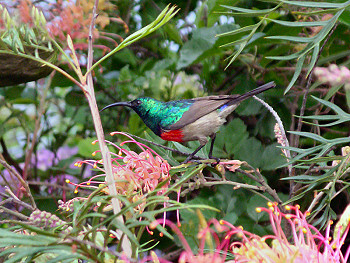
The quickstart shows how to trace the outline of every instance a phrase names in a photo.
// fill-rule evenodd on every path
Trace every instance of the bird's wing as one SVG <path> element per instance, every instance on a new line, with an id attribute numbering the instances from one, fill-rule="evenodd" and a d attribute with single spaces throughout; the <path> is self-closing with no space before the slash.
<path id="1" fill-rule="evenodd" d="M 189 124 L 192 123 L 202 117 L 219 108 L 224 105 L 230 101 L 235 97 L 240 95 L 220 95 L 218 96 L 210 96 L 197 98 L 193 99 L 194 101 L 190 108 L 185 112 L 183 114 L 181 118 L 175 123 L 167 127 L 166 126 L 166 130 L 176 130 L 180 129 Z"/>
<path id="2" fill-rule="evenodd" d="M 176 130 L 180 129 L 189 124 L 192 123 L 207 114 L 227 104 L 227 106 L 238 104 L 242 101 L 250 97 L 258 94 L 274 87 L 275 87 L 275 83 L 273 81 L 260 86 L 253 90 L 247 92 L 241 95 L 223 95 L 202 97 L 193 99 L 194 101 L 187 111 L 183 113 L 182 117 L 175 123 L 171 125 L 166 127 L 167 130 Z"/>

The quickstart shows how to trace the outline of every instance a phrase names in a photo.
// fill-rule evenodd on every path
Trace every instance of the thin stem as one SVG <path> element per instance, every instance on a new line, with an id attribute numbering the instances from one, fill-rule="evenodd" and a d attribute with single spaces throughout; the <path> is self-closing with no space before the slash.
<path id="1" fill-rule="evenodd" d="M 118 195 L 116 187 L 114 181 L 111 158 L 109 151 L 105 142 L 104 134 L 94 92 L 93 81 L 91 71 L 92 67 L 93 55 L 93 30 L 95 23 L 96 16 L 96 12 L 98 5 L 99 0 L 95 0 L 95 3 L 93 9 L 92 20 L 90 25 L 88 47 L 88 51 L 87 72 L 89 72 L 85 75 L 87 78 L 87 86 L 84 87 L 84 91 L 89 103 L 90 108 L 100 149 L 102 155 L 103 163 L 106 175 L 106 179 L 108 186 L 109 192 L 112 197 L 111 201 L 113 209 L 113 213 L 116 214 L 120 213 L 120 204 L 116 196 Z M 132 253 L 131 244 L 126 235 L 122 240 L 122 249 L 126 256 L 131 257 Z M 118 216 L 117 218 L 123 225 L 124 221 L 122 216 Z M 122 231 L 118 229 L 117 232 L 122 236 Z"/>
<path id="2" fill-rule="evenodd" d="M 0 195 L 7 199 L 3 200 L 5 201 L 0 202 L 0 205 L 3 205 L 7 203 L 15 203 L 22 206 L 27 209 L 33 211 L 35 210 L 32 206 L 20 200 L 13 194 L 12 197 L 10 197 L 4 193 L 0 192 Z M 10 189 L 8 188 L 6 189 L 9 194 L 10 190 Z"/>
<path id="3" fill-rule="evenodd" d="M 27 194 L 29 198 L 33 208 L 35 209 L 37 208 L 36 204 L 32 195 L 29 187 L 27 183 L 18 172 L 14 169 L 5 161 L 1 159 L 0 160 L 0 164 L 4 166 L 10 173 L 16 176 L 16 177 L 20 182 L 25 189 Z"/>
<path id="4" fill-rule="evenodd" d="M 322 52 L 326 44 L 329 40 L 331 36 L 334 32 L 337 27 L 337 22 L 332 29 L 323 43 L 320 49 L 315 63 L 308 76 L 307 77 L 307 82 L 305 90 L 306 90 L 304 94 L 302 104 L 299 115 L 300 116 L 298 120 L 297 129 L 296 131 L 299 132 L 301 131 L 303 122 L 302 121 L 303 117 L 305 113 L 307 99 L 310 89 L 313 72 L 316 66 Z M 292 182 L 291 180 L 290 187 L 290 198 L 294 197 L 294 192 L 296 185 L 293 180 Z M 299 143 L 300 136 L 296 135 L 294 139 L 294 147 L 298 147 Z"/>
<path id="5" fill-rule="evenodd" d="M 28 221 L 28 217 L 19 212 L 17 212 L 2 206 L 0 206 L 0 212 L 4 213 L 2 212 L 4 212 L 11 215 L 15 216 L 20 219 L 24 221 Z"/>
<path id="6" fill-rule="evenodd" d="M 280 205 L 283 203 L 281 199 L 278 197 L 277 192 L 268 185 L 263 177 L 258 170 L 249 165 L 250 164 L 245 163 L 246 167 L 253 171 L 256 176 L 256 177 L 254 176 L 250 173 L 246 171 L 239 168 L 238 167 L 237 172 L 243 173 L 245 175 L 262 185 L 266 190 L 278 203 Z"/>

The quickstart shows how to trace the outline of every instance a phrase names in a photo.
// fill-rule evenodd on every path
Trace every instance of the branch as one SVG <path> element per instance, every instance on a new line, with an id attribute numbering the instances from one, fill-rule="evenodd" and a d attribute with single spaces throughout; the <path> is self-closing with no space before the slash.
<path id="1" fill-rule="evenodd" d="M 32 195 L 29 187 L 28 184 L 17 171 L 10 166 L 7 162 L 1 159 L 0 160 L 0 164 L 4 166 L 10 173 L 16 176 L 16 177 L 20 182 L 25 189 L 28 196 L 31 202 L 33 210 L 34 210 L 37 208 L 36 204 Z"/>
<path id="2" fill-rule="evenodd" d="M 86 73 L 87 80 L 87 84 L 83 89 L 87 98 L 91 112 L 99 145 L 101 151 L 103 163 L 106 175 L 106 181 L 108 186 L 109 192 L 112 197 L 111 201 L 113 209 L 113 213 L 116 214 L 120 213 L 120 204 L 116 196 L 118 195 L 113 174 L 111 158 L 109 151 L 105 142 L 104 134 L 94 92 L 92 73 L 93 65 L 92 67 L 93 57 L 93 31 L 97 15 L 96 12 L 98 5 L 99 0 L 95 0 L 95 3 L 93 9 L 92 18 L 89 31 L 88 48 L 87 75 Z M 122 249 L 129 258 L 132 256 L 131 244 L 127 237 L 122 239 Z M 124 220 L 121 215 L 116 218 L 124 225 Z M 116 230 L 122 234 L 120 229 Z"/>
<path id="3" fill-rule="evenodd" d="M 279 206 L 283 203 L 282 201 L 277 194 L 277 192 L 268 185 L 263 177 L 259 171 L 247 163 L 245 163 L 243 164 L 247 166 L 246 167 L 252 170 L 256 176 L 254 176 L 250 173 L 244 170 L 243 170 L 239 168 L 235 170 L 245 175 L 251 179 L 257 182 L 263 186 L 264 187 L 265 187 L 267 193 L 269 193 L 277 202 Z"/>
<path id="4" fill-rule="evenodd" d="M 11 215 L 15 216 L 20 219 L 24 221 L 28 221 L 29 217 L 26 216 L 20 213 L 9 209 L 2 206 L 0 206 L 0 212 L 4 213 L 2 212 L 4 212 Z"/>
<path id="5" fill-rule="evenodd" d="M 337 22 L 332 29 L 323 43 L 320 49 L 315 63 L 308 76 L 307 77 L 307 83 L 305 88 L 306 90 L 303 97 L 302 106 L 300 110 L 298 122 L 297 127 L 297 132 L 300 132 L 302 128 L 302 120 L 305 113 L 306 105 L 307 98 L 310 90 L 311 82 L 311 77 L 319 59 L 322 52 L 326 44 L 329 40 L 331 36 L 334 32 L 337 27 Z M 295 181 L 291 181 L 290 186 L 290 197 L 291 199 L 294 195 L 294 189 L 296 186 L 294 182 Z M 294 147 L 298 147 L 299 143 L 300 136 L 296 135 L 294 138 L 294 142 L 293 143 Z"/>
<path id="6" fill-rule="evenodd" d="M 0 195 L 4 197 L 5 198 L 7 198 L 1 202 L 0 203 L 1 206 L 7 203 L 15 203 L 24 207 L 28 209 L 29 210 L 34 211 L 35 209 L 30 205 L 24 202 L 19 199 L 12 193 L 8 187 L 7 186 L 6 190 L 12 197 L 9 196 L 4 193 L 0 192 Z"/>

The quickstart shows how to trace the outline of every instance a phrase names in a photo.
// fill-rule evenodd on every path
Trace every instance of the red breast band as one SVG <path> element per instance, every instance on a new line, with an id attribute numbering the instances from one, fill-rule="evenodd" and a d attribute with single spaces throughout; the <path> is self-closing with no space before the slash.
<path id="1" fill-rule="evenodd" d="M 160 137 L 164 140 L 171 141 L 182 142 L 183 134 L 181 130 L 172 130 L 170 131 L 161 133 L 161 135 Z"/>

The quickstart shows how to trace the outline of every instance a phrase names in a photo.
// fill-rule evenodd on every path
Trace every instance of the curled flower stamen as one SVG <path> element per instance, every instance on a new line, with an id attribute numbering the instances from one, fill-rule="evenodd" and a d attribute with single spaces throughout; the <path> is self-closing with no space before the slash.
<path id="1" fill-rule="evenodd" d="M 130 202 L 138 202 L 138 204 L 133 208 L 139 212 L 143 211 L 145 204 L 145 194 L 149 193 L 155 190 L 159 183 L 162 183 L 162 187 L 158 190 L 157 194 L 160 195 L 166 191 L 170 183 L 170 176 L 169 172 L 171 168 L 167 161 L 166 161 L 154 151 L 147 146 L 138 142 L 128 135 L 120 132 L 115 132 L 110 135 L 121 134 L 131 139 L 120 143 L 120 146 L 110 141 L 106 141 L 110 146 L 115 148 L 118 154 L 111 152 L 112 160 L 112 168 L 114 179 L 118 194 L 126 196 Z M 73 184 L 76 186 L 75 191 L 76 191 L 81 187 L 98 188 L 101 184 L 106 185 L 105 180 L 101 181 L 95 179 L 105 177 L 105 172 L 102 166 L 103 162 L 102 160 L 87 160 L 83 161 L 79 161 L 77 166 L 88 165 L 104 173 L 91 178 L 86 182 L 78 184 Z M 138 146 L 141 152 L 139 153 L 121 147 L 127 143 L 133 143 Z M 108 186 L 100 191 L 106 194 L 109 194 Z M 95 154 L 100 151 L 95 151 L 94 154 Z"/>

